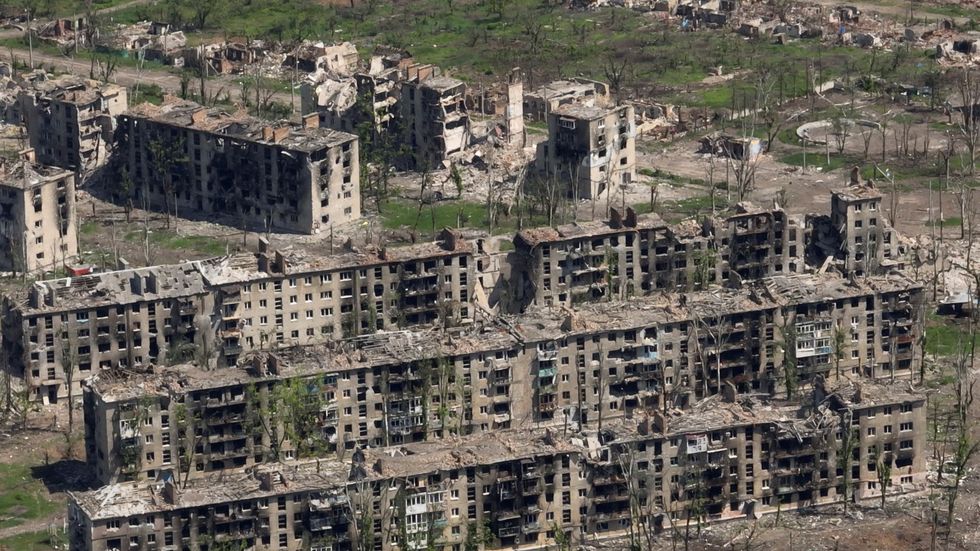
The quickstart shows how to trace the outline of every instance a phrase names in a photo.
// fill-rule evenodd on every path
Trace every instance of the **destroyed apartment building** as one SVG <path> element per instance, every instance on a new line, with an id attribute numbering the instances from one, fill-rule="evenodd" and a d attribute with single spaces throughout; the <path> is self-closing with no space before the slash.
<path id="1" fill-rule="evenodd" d="M 285 121 L 271 123 L 254 118 L 242 112 L 233 113 L 203 107 L 190 101 L 172 100 L 161 105 L 142 104 L 120 115 L 115 160 L 133 181 L 132 192 L 135 204 L 148 203 L 151 207 L 188 217 L 208 218 L 221 217 L 233 225 L 264 231 L 274 228 L 282 231 L 313 234 L 360 218 L 359 167 L 358 138 L 354 135 L 318 127 L 316 117 L 305 117 L 301 125 Z"/>
<path id="2" fill-rule="evenodd" d="M 366 123 L 378 135 L 393 130 L 398 116 L 397 104 L 399 96 L 401 77 L 400 69 L 386 67 L 376 71 L 355 73 L 352 77 L 340 77 L 324 72 L 312 74 L 301 86 L 301 104 L 304 115 L 317 114 L 320 126 L 350 132 L 358 132 Z"/>
<path id="3" fill-rule="evenodd" d="M 475 315 L 472 304 L 479 290 L 473 259 L 473 246 L 453 230 L 444 230 L 438 241 L 398 247 L 367 247 L 360 249 L 349 246 L 331 255 L 312 255 L 270 250 L 262 243 L 258 254 L 242 254 L 201 262 L 199 266 L 209 288 L 213 289 L 216 308 L 221 314 L 218 364 L 234 365 L 240 352 L 277 346 L 289 346 L 356 337 L 381 331 L 433 325 L 451 326 L 469 323 Z"/>
<path id="4" fill-rule="evenodd" d="M 575 103 L 593 107 L 609 108 L 612 102 L 607 85 L 602 82 L 579 78 L 568 80 L 559 80 L 546 84 L 535 90 L 526 94 L 524 98 L 523 113 L 528 120 L 533 121 L 546 122 L 550 112 L 561 106 Z"/>
<path id="5" fill-rule="evenodd" d="M 252 351 L 234 367 L 210 371 L 196 365 L 104 371 L 88 380 L 84 392 L 87 449 L 90 465 L 102 483 L 152 479 L 175 465 L 173 450 L 154 443 L 176 441 L 174 432 L 182 429 L 170 420 L 182 417 L 197 440 L 193 469 L 181 476 L 195 478 L 225 469 L 244 468 L 271 461 L 291 462 L 319 452 L 338 452 L 518 427 L 524 424 L 600 425 L 649 412 L 688 408 L 703 398 L 731 391 L 774 396 L 832 379 L 910 380 L 918 376 L 922 358 L 919 335 L 921 288 L 901 278 L 875 276 L 856 288 L 835 274 L 781 277 L 742 291 L 702 292 L 600 304 L 578 313 L 540 310 L 503 323 L 476 323 L 447 332 L 414 330 L 368 334 L 338 343 Z M 288 409 L 297 400 L 318 412 L 316 421 L 300 426 L 271 426 L 273 412 Z M 793 335 L 794 380 L 781 369 L 790 356 L 785 350 L 787 335 Z M 846 339 L 834 339 L 835 331 L 847 331 Z M 603 391 L 582 393 L 586 387 Z"/>
<path id="6" fill-rule="evenodd" d="M 352 63 L 347 70 L 337 72 L 321 68 L 307 75 L 300 86 L 301 111 L 304 116 L 315 112 L 319 115 L 320 126 L 355 133 L 366 124 L 370 124 L 378 135 L 393 130 L 400 114 L 397 104 L 400 98 L 400 83 L 407 79 L 429 76 L 439 70 L 435 66 L 415 63 L 407 52 L 379 48 L 365 67 Z"/>
<path id="7" fill-rule="evenodd" d="M 359 450 L 347 454 L 186 477 L 180 466 L 165 470 L 152 482 L 123 482 L 69 495 L 68 530 L 73 550 L 149 549 L 155 546 L 194 548 L 205 543 L 232 541 L 259 548 L 357 550 L 367 541 L 381 550 L 460 547 L 479 525 L 484 548 L 537 549 L 554 544 L 559 531 L 573 544 L 625 535 L 633 521 L 643 523 L 658 532 L 694 516 L 696 522 L 730 519 L 881 495 L 876 465 L 887 462 L 891 467 L 890 494 L 914 491 L 923 485 L 925 473 L 925 399 L 898 385 L 850 384 L 817 388 L 799 403 L 740 397 L 731 392 L 705 400 L 688 411 L 661 413 L 608 423 L 600 430 L 564 431 L 560 426 L 508 430 Z M 176 464 L 179 452 L 199 439 L 188 426 L 170 433 L 163 446 Z M 135 440 L 147 439 L 140 417 L 127 414 L 127 430 Z M 141 417 L 178 426 L 179 420 L 153 411 Z M 837 461 L 845 440 L 854 448 L 853 457 Z"/>
<path id="8" fill-rule="evenodd" d="M 31 273 L 57 268 L 73 261 L 78 254 L 78 243 L 74 175 L 66 170 L 34 163 L 34 150 L 28 149 L 17 159 L 4 159 L 0 165 L 0 245 L 0 272 Z"/>
<path id="9" fill-rule="evenodd" d="M 116 117 L 127 109 L 127 93 L 125 87 L 95 81 L 69 75 L 56 77 L 40 74 L 26 81 L 18 94 L 17 108 L 21 119 L 26 127 L 30 142 L 39 163 L 81 172 L 89 171 L 106 163 L 116 127 Z"/>
<path id="10" fill-rule="evenodd" d="M 171 363 L 192 358 L 204 365 L 234 365 L 240 354 L 254 350 L 347 339 L 384 330 L 438 325 L 449 326 L 469 323 L 475 315 L 473 300 L 480 293 L 471 244 L 448 229 L 439 242 L 359 251 L 348 249 L 329 256 L 306 256 L 271 250 L 262 240 L 258 254 L 241 254 L 198 262 L 121 270 L 78 277 L 35 282 L 27 293 L 5 297 L 3 347 L 11 353 L 7 369 L 25 385 L 35 400 L 49 403 L 69 395 L 66 366 L 78 367 L 70 389 L 76 392 L 82 379 L 101 370 Z"/>
<path id="11" fill-rule="evenodd" d="M 395 332 L 364 336 L 346 345 L 293 347 L 252 353 L 237 367 L 207 371 L 193 364 L 148 369 L 106 371 L 88 380 L 84 389 L 87 459 L 100 484 L 131 480 L 154 481 L 162 471 L 176 468 L 176 456 L 166 442 L 180 442 L 175 433 L 183 423 L 200 441 L 192 465 L 181 477 L 200 478 L 214 472 L 245 468 L 272 462 L 291 463 L 318 453 L 346 453 L 356 449 L 421 441 L 460 433 L 483 432 L 510 427 L 512 410 L 519 414 L 521 402 L 529 402 L 530 395 L 520 389 L 519 364 L 512 362 L 520 349 L 515 337 L 500 327 L 488 326 L 459 331 L 453 338 L 437 332 Z M 274 429 L 294 435 L 283 440 L 256 424 L 260 416 L 270 416 L 278 408 L 288 408 L 289 395 L 297 395 L 318 412 L 316 421 L 304 427 L 281 426 Z M 492 377 L 470 376 L 470 370 L 493 369 Z M 471 396 L 466 399 L 458 392 L 463 385 Z M 431 390 L 434 376 L 442 382 Z"/>
<path id="12" fill-rule="evenodd" d="M 200 275 L 192 263 L 125 270 L 36 282 L 24 293 L 5 296 L 2 338 L 3 348 L 9 354 L 8 367 L 12 375 L 21 379 L 32 399 L 53 404 L 70 394 L 79 395 L 81 380 L 101 370 L 165 362 L 168 356 L 177 357 L 207 337 L 210 320 L 210 299 Z"/>
<path id="13" fill-rule="evenodd" d="M 636 133 L 634 108 L 629 105 L 607 108 L 590 106 L 586 103 L 570 103 L 551 110 L 548 115 L 548 141 L 538 143 L 536 165 L 543 178 L 558 178 L 569 182 L 569 189 L 564 190 L 565 195 L 579 199 L 597 199 L 605 194 L 612 196 L 620 187 L 636 180 Z"/>
<path id="14" fill-rule="evenodd" d="M 881 193 L 872 184 L 859 182 L 832 192 L 831 216 L 813 214 L 799 220 L 778 206 L 764 209 L 747 202 L 736 205 L 732 211 L 697 223 L 691 219 L 670 225 L 654 214 L 638 215 L 628 207 L 625 214 L 611 208 L 612 219 L 519 231 L 515 239 L 516 249 L 512 263 L 510 309 L 519 311 L 531 304 L 569 306 L 610 297 L 622 298 L 664 290 L 681 292 L 713 285 L 737 286 L 744 280 L 756 280 L 775 275 L 834 269 L 845 275 L 881 274 L 902 267 L 905 248 L 883 214 Z"/>
<path id="15" fill-rule="evenodd" d="M 452 155 L 463 152 L 470 143 L 470 121 L 465 104 L 465 94 L 466 86 L 463 82 L 449 76 L 431 76 L 427 78 L 419 75 L 402 82 L 399 102 L 401 122 L 407 135 L 406 139 L 412 151 L 414 166 L 418 169 L 433 169 L 444 165 Z"/>

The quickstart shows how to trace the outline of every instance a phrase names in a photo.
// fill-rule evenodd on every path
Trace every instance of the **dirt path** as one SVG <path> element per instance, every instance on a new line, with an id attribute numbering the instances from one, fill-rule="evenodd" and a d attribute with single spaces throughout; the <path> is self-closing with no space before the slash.
<path id="1" fill-rule="evenodd" d="M 856 7 L 866 14 L 874 12 L 904 19 L 908 17 L 908 3 L 897 4 L 882 4 L 871 0 L 842 2 L 838 0 L 811 0 L 815 3 L 823 6 L 832 8 L 844 4 Z M 916 18 L 927 17 L 934 19 L 951 19 L 958 25 L 966 24 L 970 19 L 966 17 L 950 17 L 925 11 L 918 2 L 917 6 L 913 14 Z"/>

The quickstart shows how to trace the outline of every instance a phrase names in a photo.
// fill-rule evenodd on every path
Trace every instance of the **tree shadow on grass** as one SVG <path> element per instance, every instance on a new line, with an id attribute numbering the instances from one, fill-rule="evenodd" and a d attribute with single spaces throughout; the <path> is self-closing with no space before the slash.
<path id="1" fill-rule="evenodd" d="M 80 460 L 63 459 L 58 461 L 31 467 L 31 473 L 34 478 L 41 481 L 49 492 L 82 491 L 92 489 L 95 478 L 92 468 L 86 463 Z"/>

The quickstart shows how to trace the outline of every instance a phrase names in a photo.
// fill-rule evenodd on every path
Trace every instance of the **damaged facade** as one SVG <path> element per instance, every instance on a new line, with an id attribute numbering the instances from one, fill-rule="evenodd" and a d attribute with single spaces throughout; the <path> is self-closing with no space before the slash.
<path id="1" fill-rule="evenodd" d="M 175 358 L 199 347 L 208 332 L 210 308 L 209 297 L 202 278 L 192 263 L 123 270 L 69 278 L 35 282 L 25 294 L 5 297 L 2 343 L 9 355 L 8 368 L 13 376 L 20 378 L 33 399 L 50 404 L 69 395 L 69 378 L 72 393 L 77 396 L 83 379 L 101 370 L 165 362 L 167 357 Z"/>
<path id="2" fill-rule="evenodd" d="M 175 440 L 177 410 L 201 439 L 189 477 L 272 461 L 294 461 L 321 451 L 339 452 L 444 437 L 452 433 L 485 432 L 528 424 L 588 425 L 635 417 L 645 412 L 687 408 L 701 399 L 727 391 L 774 394 L 827 379 L 859 376 L 871 379 L 911 379 L 919 373 L 922 357 L 917 328 L 922 290 L 906 281 L 879 277 L 856 289 L 837 276 L 788 276 L 744 291 L 688 293 L 686 300 L 653 298 L 603 304 L 585 313 L 535 312 L 504 324 L 478 323 L 448 334 L 412 331 L 384 332 L 321 346 L 252 350 L 237 366 L 210 372 L 194 366 L 105 372 L 90 381 L 85 390 L 88 458 L 100 481 L 153 480 L 162 470 L 175 468 L 174 456 L 156 443 Z M 297 401 L 317 410 L 316 421 L 292 432 L 281 426 L 276 434 L 293 434 L 279 441 L 261 420 Z M 783 349 L 788 338 L 794 339 L 792 356 L 797 372 L 792 383 L 781 368 L 790 356 Z M 135 439 L 127 427 L 149 411 L 154 417 L 135 422 L 147 439 Z M 832 337 L 837 330 L 847 331 L 842 345 Z"/>
<path id="3" fill-rule="evenodd" d="M 4 349 L 11 351 L 10 372 L 22 380 L 37 401 L 54 402 L 67 395 L 65 365 L 78 366 L 71 390 L 77 391 L 82 379 L 101 370 L 167 364 L 192 358 L 203 365 L 234 365 L 239 355 L 249 351 L 354 338 L 384 330 L 468 324 L 475 315 L 474 299 L 479 290 L 470 243 L 448 229 L 439 242 L 361 251 L 347 250 L 331 256 L 304 256 L 270 250 L 263 241 L 257 254 L 247 253 L 198 262 L 123 270 L 78 277 L 36 282 L 25 295 L 6 297 L 3 338 Z"/>
<path id="4" fill-rule="evenodd" d="M 580 78 L 570 80 L 561 80 L 552 82 L 524 95 L 523 113 L 528 120 L 544 122 L 548 120 L 549 113 L 561 106 L 572 104 L 580 104 L 592 107 L 608 108 L 612 104 L 608 86 L 601 82 Z"/>
<path id="5" fill-rule="evenodd" d="M 800 405 L 730 396 L 709 399 L 686 412 L 661 413 L 610 424 L 602 430 L 565 433 L 560 427 L 498 431 L 442 440 L 357 450 L 347 456 L 224 471 L 183 480 L 180 470 L 166 471 L 152 483 L 127 482 L 69 496 L 68 530 L 73 548 L 97 551 L 124 548 L 149 549 L 157 545 L 192 548 L 205 542 L 235 541 L 259 548 L 361 550 L 367 540 L 381 550 L 461 547 L 474 526 L 486 526 L 485 548 L 537 549 L 554 544 L 558 528 L 572 544 L 625 534 L 633 521 L 659 532 L 696 514 L 695 522 L 729 519 L 836 502 L 851 495 L 863 500 L 879 494 L 877 473 L 869 467 L 887 461 L 893 466 L 891 493 L 903 493 L 923 486 L 925 469 L 925 400 L 897 386 L 843 386 L 818 389 Z M 854 442 L 854 458 L 837 461 L 844 437 Z M 695 513 L 694 501 L 704 503 L 704 514 Z M 150 436 L 132 424 L 135 438 Z M 165 447 L 180 448 L 175 434 Z"/>
<path id="6" fill-rule="evenodd" d="M 83 172 L 105 165 L 116 127 L 116 117 L 127 109 L 127 93 L 124 87 L 67 75 L 50 79 L 46 77 L 33 79 L 18 95 L 18 109 L 39 163 Z"/>
<path id="7" fill-rule="evenodd" d="M 246 254 L 202 262 L 201 270 L 210 288 L 214 289 L 217 308 L 221 313 L 219 363 L 234 365 L 238 354 L 243 351 L 351 338 L 381 331 L 432 325 L 453 326 L 470 322 L 475 314 L 472 303 L 477 287 L 472 245 L 453 231 L 445 229 L 438 242 L 387 248 L 348 249 L 329 256 L 305 256 L 270 250 L 262 244 L 258 255 Z"/>
<path id="8" fill-rule="evenodd" d="M 402 124 L 406 133 L 406 141 L 412 150 L 415 167 L 421 169 L 439 167 L 453 155 L 464 151 L 469 144 L 470 136 L 470 121 L 465 105 L 465 83 L 447 76 L 433 76 L 425 79 L 420 76 L 403 82 L 399 104 Z"/>
<path id="9" fill-rule="evenodd" d="M 547 178 L 561 178 L 570 182 L 567 196 L 585 199 L 596 199 L 605 193 L 612 195 L 622 185 L 626 185 L 636 180 L 636 155 L 635 151 L 636 131 L 633 106 L 625 105 L 608 109 L 581 103 L 574 103 L 560 106 L 550 111 L 548 117 L 548 140 L 539 144 L 537 152 L 537 169 Z"/>
<path id="10" fill-rule="evenodd" d="M 539 228 L 520 231 L 515 239 L 516 255 L 512 277 L 513 308 L 519 310 L 530 304 L 570 306 L 612 297 L 623 298 L 660 291 L 687 291 L 713 285 L 733 285 L 744 280 L 804 271 L 804 226 L 780 208 L 762 209 L 748 203 L 740 203 L 729 216 L 698 224 L 691 220 L 669 225 L 657 215 L 638 215 L 629 207 L 624 216 L 614 208 L 609 222 L 585 222 L 551 228 Z"/>
<path id="11" fill-rule="evenodd" d="M 354 135 L 318 127 L 316 117 L 307 117 L 300 125 L 288 122 L 268 123 L 241 113 L 230 113 L 203 107 L 188 101 L 172 101 L 159 106 L 144 104 L 119 116 L 117 161 L 134 182 L 132 193 L 136 204 L 146 200 L 153 208 L 202 217 L 225 216 L 231 224 L 262 230 L 276 228 L 284 231 L 311 234 L 358 219 L 360 214 L 358 138 Z"/>
<path id="12" fill-rule="evenodd" d="M 0 271 L 30 273 L 56 268 L 74 259 L 78 253 L 78 242 L 74 174 L 65 170 L 34 163 L 34 150 L 27 150 L 21 154 L 26 158 L 15 160 L 7 160 L 0 165 L 0 260 Z"/>
<path id="13" fill-rule="evenodd" d="M 512 309 L 520 310 L 530 304 L 567 306 L 609 298 L 649 294 L 655 291 L 685 291 L 713 285 L 738 286 L 742 281 L 757 280 L 773 275 L 834 270 L 845 275 L 882 274 L 902 267 L 906 249 L 884 216 L 881 193 L 870 183 L 857 182 L 832 192 L 831 214 L 793 217 L 778 205 L 765 209 L 747 202 L 737 204 L 730 212 L 696 223 L 692 219 L 670 225 L 655 215 L 638 216 L 628 207 L 625 215 L 612 208 L 609 222 L 594 221 L 520 231 L 516 237 L 511 286 Z"/>

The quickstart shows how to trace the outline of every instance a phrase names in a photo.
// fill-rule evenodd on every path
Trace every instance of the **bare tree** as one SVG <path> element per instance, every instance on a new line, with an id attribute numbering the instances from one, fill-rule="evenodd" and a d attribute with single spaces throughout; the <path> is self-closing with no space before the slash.
<path id="1" fill-rule="evenodd" d="M 74 400 L 75 396 L 74 392 L 74 388 L 76 381 L 77 367 L 78 363 L 77 358 L 77 343 L 73 333 L 69 333 L 67 338 L 62 339 L 61 364 L 66 388 L 68 421 L 65 433 L 66 453 L 66 457 L 70 459 L 74 457 L 74 419 L 75 409 Z"/>
<path id="2" fill-rule="evenodd" d="M 887 453 L 877 459 L 876 466 L 876 474 L 880 491 L 881 509 L 884 510 L 887 496 L 887 491 L 892 482 L 891 479 L 893 460 L 891 454 Z"/>
<path id="3" fill-rule="evenodd" d="M 966 147 L 969 155 L 968 159 L 970 175 L 974 176 L 976 169 L 977 148 L 980 143 L 980 125 L 977 120 L 980 107 L 980 78 L 970 68 L 964 68 L 960 78 L 956 83 L 956 87 L 961 105 L 961 117 L 956 121 L 960 136 Z"/>

